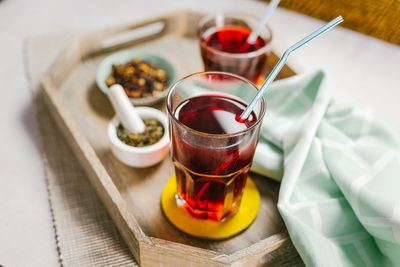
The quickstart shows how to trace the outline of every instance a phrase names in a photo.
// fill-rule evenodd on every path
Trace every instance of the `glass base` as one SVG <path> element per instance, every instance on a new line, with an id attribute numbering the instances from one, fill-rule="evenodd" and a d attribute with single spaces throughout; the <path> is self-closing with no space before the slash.
<path id="1" fill-rule="evenodd" d="M 220 221 L 205 220 L 197 219 L 183 208 L 177 205 L 176 192 L 176 179 L 174 174 L 168 181 L 163 190 L 161 197 L 161 207 L 166 218 L 178 229 L 190 235 L 205 239 L 218 240 L 229 238 L 241 232 L 249 226 L 255 219 L 259 210 L 260 200 L 260 194 L 254 182 L 249 177 L 246 184 L 241 201 L 240 207 L 234 216 L 229 216 Z M 184 201 L 179 203 L 184 205 Z"/>
<path id="2" fill-rule="evenodd" d="M 231 210 L 227 212 L 223 213 L 224 212 L 217 212 L 207 211 L 194 209 L 178 194 L 180 193 L 176 193 L 175 196 L 177 206 L 184 209 L 185 210 L 194 218 L 204 220 L 220 221 L 224 221 L 227 217 L 231 216 L 237 213 L 239 204 L 238 206 L 237 203 L 233 203 Z"/>

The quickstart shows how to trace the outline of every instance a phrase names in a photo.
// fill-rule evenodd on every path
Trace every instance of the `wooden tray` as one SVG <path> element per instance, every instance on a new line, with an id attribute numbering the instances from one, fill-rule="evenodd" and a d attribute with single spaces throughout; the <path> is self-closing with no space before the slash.
<path id="1" fill-rule="evenodd" d="M 93 185 L 137 261 L 143 266 L 254 266 L 262 264 L 278 264 L 299 258 L 289 238 L 276 206 L 279 184 L 267 178 L 251 174 L 262 195 L 260 210 L 257 218 L 249 228 L 235 237 L 221 241 L 211 241 L 195 238 L 181 232 L 172 226 L 163 215 L 160 205 L 160 195 L 165 184 L 174 171 L 170 156 L 154 167 L 143 169 L 130 168 L 119 162 L 110 151 L 106 134 L 106 126 L 114 114 L 113 110 L 107 98 L 95 85 L 95 74 L 102 59 L 110 53 L 123 48 L 138 48 L 162 55 L 172 62 L 176 67 L 178 77 L 201 70 L 202 66 L 199 50 L 195 37 L 196 24 L 202 15 L 188 12 L 180 12 L 139 23 L 101 32 L 97 34 L 76 39 L 65 48 L 41 79 L 44 96 L 52 114 L 80 162 L 88 174 Z M 285 67 L 279 77 L 285 77 L 295 74 L 290 68 Z M 274 65 L 277 60 L 276 55 L 270 55 L 268 67 Z M 156 106 L 165 111 L 164 102 Z"/>

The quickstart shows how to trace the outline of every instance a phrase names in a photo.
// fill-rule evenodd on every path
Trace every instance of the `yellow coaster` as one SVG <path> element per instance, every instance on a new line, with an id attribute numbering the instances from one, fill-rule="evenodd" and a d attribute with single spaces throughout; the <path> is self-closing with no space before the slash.
<path id="1" fill-rule="evenodd" d="M 161 205 L 164 213 L 170 222 L 183 232 L 197 237 L 216 240 L 230 237 L 244 230 L 253 222 L 257 215 L 259 209 L 260 199 L 259 191 L 253 181 L 248 177 L 239 210 L 235 215 L 229 216 L 221 222 L 197 219 L 192 217 L 189 213 L 182 208 L 177 206 L 175 197 L 176 191 L 176 179 L 174 174 L 166 184 L 161 197 Z"/>

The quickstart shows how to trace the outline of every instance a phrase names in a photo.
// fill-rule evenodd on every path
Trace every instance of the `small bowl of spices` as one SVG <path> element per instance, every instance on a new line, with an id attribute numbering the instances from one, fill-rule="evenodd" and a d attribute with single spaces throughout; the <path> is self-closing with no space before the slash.
<path id="1" fill-rule="evenodd" d="M 99 67 L 96 78 L 97 85 L 104 93 L 108 92 L 110 86 L 114 84 L 120 84 L 131 101 L 133 105 L 147 105 L 154 104 L 167 96 L 169 87 L 175 81 L 175 70 L 171 63 L 162 57 L 148 52 L 137 50 L 125 50 L 110 55 L 103 60 Z"/>
<path id="2" fill-rule="evenodd" d="M 162 112 L 156 109 L 148 107 L 137 107 L 135 110 L 145 124 L 145 128 L 144 132 L 138 133 L 132 133 L 124 128 L 117 116 L 112 119 L 108 125 L 107 132 L 111 145 L 111 149 L 114 155 L 122 162 L 127 165 L 138 168 L 147 167 L 154 165 L 161 161 L 166 155 L 168 152 L 169 147 L 168 128 L 168 123 L 166 115 Z"/>

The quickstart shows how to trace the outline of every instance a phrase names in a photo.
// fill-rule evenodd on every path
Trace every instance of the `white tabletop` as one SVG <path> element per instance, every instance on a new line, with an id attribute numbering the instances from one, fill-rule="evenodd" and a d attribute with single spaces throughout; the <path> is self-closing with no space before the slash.
<path id="1" fill-rule="evenodd" d="M 172 1 L 154 0 L 105 0 L 101 1 L 91 0 L 82 1 L 76 0 L 63 1 L 43 0 L 32 1 L 26 0 L 0 0 L 0 78 L 3 96 L 0 101 L 0 112 L 1 124 L 0 139 L 2 143 L 0 153 L 0 266 L 58 266 L 58 260 L 45 183 L 43 164 L 39 148 L 38 134 L 36 128 L 30 91 L 24 68 L 23 43 L 27 38 L 39 35 L 86 29 L 98 29 L 140 20 L 176 10 L 193 10 L 201 12 L 232 11 L 244 11 L 261 16 L 266 5 L 262 2 L 239 0 L 208 0 L 200 1 L 176 0 Z M 396 132 L 400 133 L 399 107 L 396 102 L 400 99 L 399 77 L 400 73 L 400 47 L 342 28 L 336 28 L 329 33 L 297 51 L 288 62 L 300 66 L 304 72 L 320 69 L 326 71 L 333 97 L 339 101 L 347 101 L 370 106 L 372 110 Z M 287 47 L 322 24 L 320 21 L 279 8 L 271 17 L 270 24 L 275 33 L 274 46 L 280 53 Z"/>

